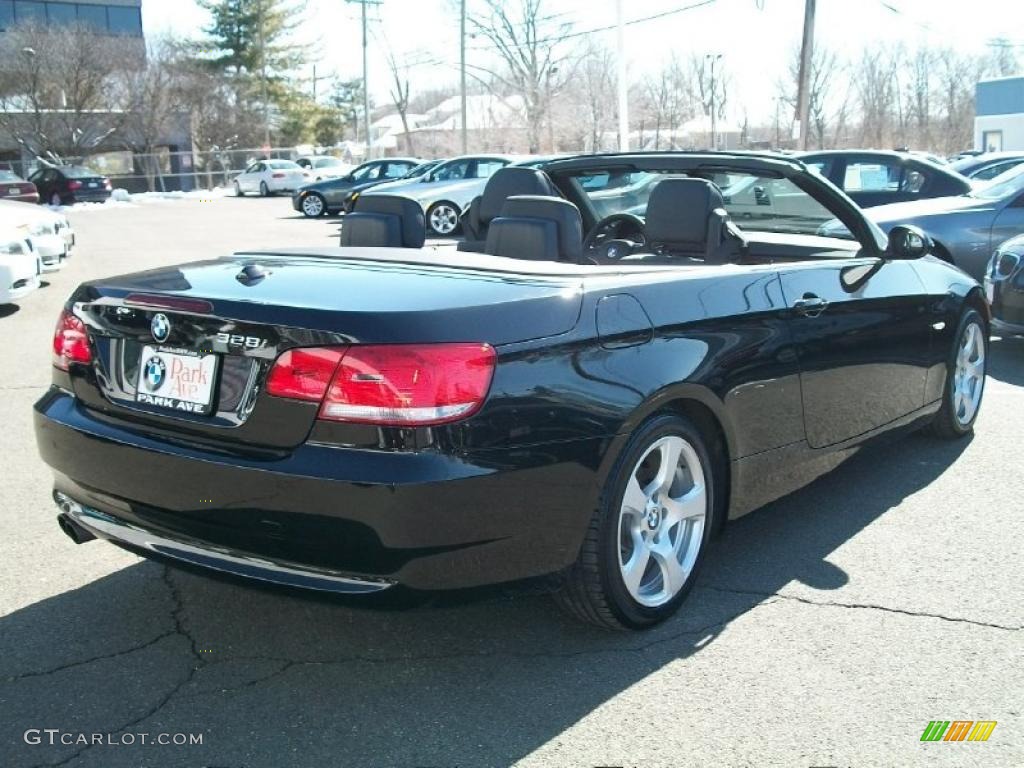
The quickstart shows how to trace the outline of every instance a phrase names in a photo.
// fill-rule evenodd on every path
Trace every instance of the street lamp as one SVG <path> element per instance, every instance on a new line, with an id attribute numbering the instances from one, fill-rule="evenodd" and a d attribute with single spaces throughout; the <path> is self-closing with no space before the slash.
<path id="1" fill-rule="evenodd" d="M 709 53 L 705 55 L 705 60 L 709 62 L 710 66 L 710 131 L 711 133 L 710 138 L 711 150 L 717 150 L 716 122 L 716 93 L 715 70 L 716 63 L 723 59 L 723 54 L 719 53 Z"/>

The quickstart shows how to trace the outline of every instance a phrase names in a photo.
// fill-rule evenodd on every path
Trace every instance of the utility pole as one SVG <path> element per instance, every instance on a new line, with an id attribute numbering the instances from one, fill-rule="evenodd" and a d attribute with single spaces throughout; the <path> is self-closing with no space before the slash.
<path id="1" fill-rule="evenodd" d="M 312 98 L 314 103 L 317 103 L 318 91 L 318 82 L 324 80 L 330 80 L 331 76 L 317 76 L 317 65 L 313 63 L 312 70 Z"/>
<path id="2" fill-rule="evenodd" d="M 461 0 L 460 5 L 460 73 L 461 149 L 463 155 L 468 154 L 467 99 L 466 49 L 466 0 Z"/>
<path id="3" fill-rule="evenodd" d="M 619 124 L 619 150 L 623 152 L 629 152 L 629 126 L 628 103 L 628 89 L 626 68 L 625 29 L 622 0 L 616 0 L 617 28 L 617 77 Z"/>
<path id="4" fill-rule="evenodd" d="M 805 0 L 805 12 L 799 71 L 797 114 L 799 133 L 799 141 L 798 145 L 800 149 L 807 149 L 809 130 L 809 104 L 810 98 L 809 89 L 812 61 L 816 0 Z"/>
<path id="5" fill-rule="evenodd" d="M 368 88 L 368 28 L 367 5 L 380 5 L 383 0 L 345 0 L 346 2 L 359 4 L 361 8 L 362 41 L 363 93 L 364 130 L 366 139 L 366 159 L 370 159 L 371 153 L 370 114 Z"/>
<path id="6" fill-rule="evenodd" d="M 710 62 L 710 145 L 712 150 L 717 150 L 717 116 L 716 93 L 716 84 L 715 71 L 716 63 L 722 58 L 722 54 L 706 54 L 704 58 Z"/>

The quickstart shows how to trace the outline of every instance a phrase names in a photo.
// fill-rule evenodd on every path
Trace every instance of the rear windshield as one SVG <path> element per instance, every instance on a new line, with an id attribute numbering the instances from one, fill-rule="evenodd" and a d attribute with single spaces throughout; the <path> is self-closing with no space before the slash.
<path id="1" fill-rule="evenodd" d="M 11 171 L 7 170 L 0 170 L 0 182 L 15 182 L 22 181 L 20 177 Z"/>
<path id="2" fill-rule="evenodd" d="M 65 178 L 75 179 L 79 178 L 96 177 L 100 175 L 96 172 L 87 168 L 79 166 L 66 166 L 60 170 Z"/>
<path id="3" fill-rule="evenodd" d="M 318 168 L 327 167 L 335 167 L 345 165 L 342 161 L 336 158 L 330 157 L 328 158 L 323 158 L 317 159 L 314 163 L 314 167 Z"/>
<path id="4" fill-rule="evenodd" d="M 764 177 L 743 173 L 700 172 L 691 175 L 705 178 L 715 184 L 722 193 L 725 208 L 734 222 L 743 230 L 778 233 L 819 235 L 821 226 L 836 216 L 811 196 L 787 179 Z M 666 178 L 684 178 L 688 175 L 671 171 L 645 171 L 623 170 L 576 176 L 576 181 L 593 206 L 598 219 L 616 213 L 629 213 L 645 217 L 648 198 L 656 185 Z"/>
<path id="5" fill-rule="evenodd" d="M 301 170 L 301 168 L 296 162 L 281 160 L 273 160 L 267 162 L 268 167 L 275 169 L 280 169 Z"/>

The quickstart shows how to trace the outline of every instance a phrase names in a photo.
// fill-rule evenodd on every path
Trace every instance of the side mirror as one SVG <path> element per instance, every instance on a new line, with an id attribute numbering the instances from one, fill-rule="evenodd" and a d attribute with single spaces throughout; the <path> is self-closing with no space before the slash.
<path id="1" fill-rule="evenodd" d="M 931 238 L 920 228 L 910 225 L 897 225 L 890 230 L 888 238 L 888 244 L 886 252 L 886 256 L 893 259 L 910 260 L 921 258 L 932 251 L 933 245 Z"/>

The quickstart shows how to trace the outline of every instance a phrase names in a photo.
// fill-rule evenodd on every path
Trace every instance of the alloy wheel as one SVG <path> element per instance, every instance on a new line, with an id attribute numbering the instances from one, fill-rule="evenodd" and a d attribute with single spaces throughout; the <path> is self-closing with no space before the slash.
<path id="1" fill-rule="evenodd" d="M 640 458 L 629 477 L 619 515 L 619 568 L 625 586 L 632 598 L 645 607 L 655 608 L 668 603 L 682 590 L 694 568 L 701 546 L 708 515 L 708 496 L 704 469 L 695 448 L 681 436 L 665 436 L 654 442 Z"/>
<path id="2" fill-rule="evenodd" d="M 446 203 L 442 203 L 432 207 L 429 217 L 430 226 L 433 232 L 440 235 L 448 235 L 455 231 L 458 224 L 458 214 L 452 206 Z"/>
<path id="3" fill-rule="evenodd" d="M 315 218 L 321 216 L 324 211 L 324 201 L 319 195 L 313 194 L 308 194 L 302 201 L 301 205 L 303 213 L 308 217 Z"/>
<path id="4" fill-rule="evenodd" d="M 970 322 L 964 327 L 958 347 L 951 395 L 953 399 L 952 405 L 955 418 L 960 425 L 965 426 L 972 421 L 979 407 L 984 386 L 985 370 L 985 343 L 982 329 L 976 322 Z"/>

